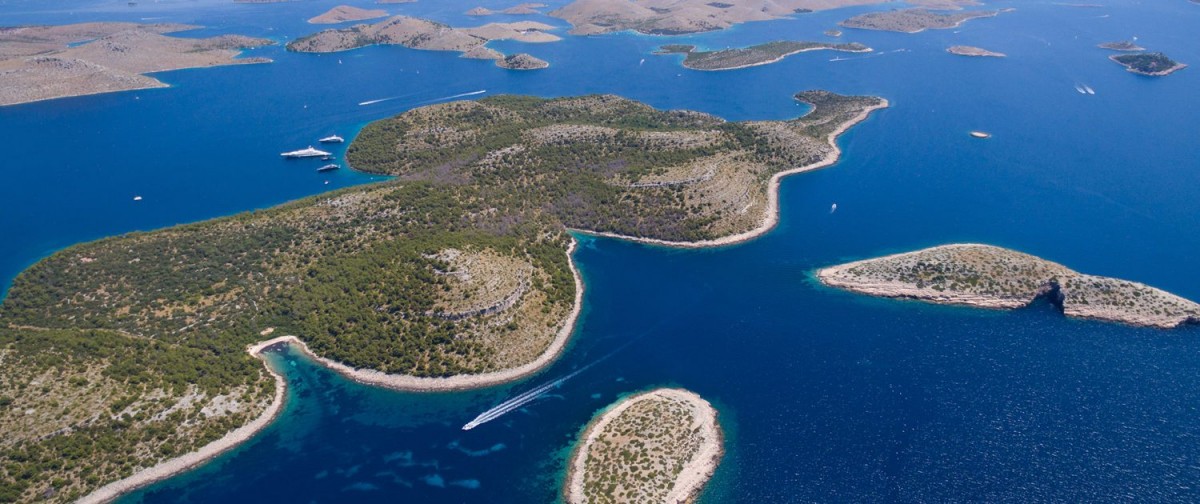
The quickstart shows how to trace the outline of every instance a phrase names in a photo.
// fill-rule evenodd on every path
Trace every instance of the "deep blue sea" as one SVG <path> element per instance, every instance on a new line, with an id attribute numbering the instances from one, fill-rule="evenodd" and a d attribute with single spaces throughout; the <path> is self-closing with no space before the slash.
<path id="1" fill-rule="evenodd" d="M 995 312 L 868 298 L 819 287 L 810 276 L 818 266 L 950 242 L 985 242 L 1030 252 L 1082 271 L 1143 282 L 1200 300 L 1200 37 L 1200 5 L 1178 0 L 1100 1 L 1102 8 L 1071 7 L 1047 1 L 992 2 L 1017 11 L 953 29 L 907 34 L 845 30 L 844 40 L 863 42 L 879 51 L 866 56 L 811 51 L 771 65 L 729 72 L 696 72 L 679 67 L 679 57 L 650 55 L 663 42 L 722 48 L 782 39 L 828 40 L 821 32 L 867 7 L 810 14 L 695 36 L 655 37 L 630 34 L 570 38 L 551 44 L 494 43 L 500 51 L 528 51 L 553 65 L 543 72 L 513 72 L 451 54 L 379 46 L 335 55 L 290 54 L 277 46 L 248 52 L 275 59 L 273 64 L 158 73 L 172 88 L 99 95 L 0 108 L 0 134 L 6 150 L 0 206 L 0 284 L 48 253 L 77 242 L 268 207 L 294 198 L 378 179 L 349 170 L 317 175 L 317 162 L 283 161 L 278 155 L 335 132 L 348 138 L 367 122 L 468 92 L 564 95 L 613 92 L 663 108 L 694 108 L 733 120 L 790 118 L 805 111 L 790 96 L 811 88 L 886 97 L 893 105 L 844 135 L 839 165 L 785 179 L 780 226 L 757 240 L 729 248 L 683 251 L 585 237 L 576 255 L 587 284 L 583 314 L 568 352 L 547 370 L 520 383 L 465 394 L 407 394 L 356 385 L 285 352 L 271 358 L 291 384 L 286 412 L 259 437 L 200 468 L 129 495 L 123 503 L 294 502 L 532 503 L 556 500 L 573 439 L 594 412 L 625 394 L 663 385 L 691 388 L 718 406 L 728 450 L 702 502 L 1200 502 L 1200 328 L 1162 331 L 1065 319 L 1047 307 Z M 241 5 L 224 0 L 168 1 L 0 0 L 0 25 L 117 20 L 196 23 L 210 27 L 185 36 L 240 33 L 284 41 L 317 30 L 305 20 L 341 2 L 374 8 L 366 1 L 305 0 L 283 4 Z M 1124 72 L 1096 43 L 1133 38 L 1193 67 L 1156 80 Z M 472 19 L 461 13 L 477 4 L 499 9 L 518 2 L 422 0 L 383 8 L 460 25 L 525 18 L 565 26 L 543 16 Z M 467 433 L 460 426 L 503 399 L 596 362 L 545 398 Z M 1008 53 L 1006 59 L 964 58 L 943 52 L 957 43 Z M 970 129 L 991 132 L 987 141 L 970 138 Z"/>

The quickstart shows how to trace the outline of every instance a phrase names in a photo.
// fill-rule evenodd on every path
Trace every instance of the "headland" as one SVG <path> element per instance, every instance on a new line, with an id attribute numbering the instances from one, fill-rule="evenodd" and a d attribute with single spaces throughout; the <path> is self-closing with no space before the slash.
<path id="1" fill-rule="evenodd" d="M 715 51 L 696 51 L 693 45 L 666 45 L 659 48 L 654 54 L 686 54 L 682 65 L 689 69 L 710 71 L 731 70 L 775 63 L 781 61 L 788 56 L 803 52 L 819 50 L 828 50 L 859 53 L 870 52 L 871 48 L 859 43 L 838 44 L 818 42 L 776 41 L 743 48 L 726 49 Z"/>

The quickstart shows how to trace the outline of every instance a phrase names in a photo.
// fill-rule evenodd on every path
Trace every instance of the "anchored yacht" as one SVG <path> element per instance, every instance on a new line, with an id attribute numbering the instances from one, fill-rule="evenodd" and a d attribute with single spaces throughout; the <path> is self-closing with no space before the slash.
<path id="1" fill-rule="evenodd" d="M 299 150 L 281 153 L 281 156 L 288 158 L 299 158 L 320 157 L 329 156 L 331 153 L 315 149 L 311 145 L 306 148 Z"/>

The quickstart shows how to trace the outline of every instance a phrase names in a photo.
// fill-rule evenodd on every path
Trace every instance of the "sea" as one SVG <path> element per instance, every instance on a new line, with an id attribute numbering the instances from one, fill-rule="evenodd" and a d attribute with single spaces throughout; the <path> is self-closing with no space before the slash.
<path id="1" fill-rule="evenodd" d="M 341 2 L 465 26 L 528 19 L 554 25 L 564 41 L 544 44 L 492 42 L 500 52 L 527 52 L 552 63 L 546 71 L 518 72 L 452 54 L 388 46 L 322 55 L 287 53 L 280 45 L 246 52 L 275 62 L 154 74 L 172 87 L 63 99 L 0 108 L 3 160 L 0 212 L 0 284 L 46 255 L 75 243 L 261 209 L 300 197 L 384 179 L 348 169 L 317 174 L 318 161 L 286 161 L 278 155 L 336 133 L 350 139 L 365 124 L 421 105 L 509 93 L 556 96 L 611 92 L 662 108 L 690 108 L 734 120 L 789 119 L 806 112 L 791 96 L 807 89 L 882 96 L 892 104 L 841 137 L 842 159 L 833 167 L 784 179 L 779 226 L 753 241 L 715 249 L 681 250 L 582 236 L 575 256 L 587 284 L 582 315 L 566 352 L 545 370 L 519 382 L 465 393 L 403 393 L 352 383 L 285 349 L 268 359 L 289 381 L 286 408 L 277 420 L 252 440 L 197 468 L 127 495 L 121 503 L 295 502 L 300 503 L 528 503 L 557 501 L 575 439 L 593 414 L 627 394 L 664 386 L 694 390 L 716 406 L 726 438 L 725 455 L 701 503 L 885 502 L 1200 502 L 1200 327 L 1157 330 L 1065 318 L 1047 305 L 1003 312 L 870 298 L 821 287 L 813 278 L 814 269 L 841 262 L 955 242 L 989 243 L 1035 254 L 1087 273 L 1139 281 L 1200 301 L 1200 37 L 1200 4 L 1176 0 L 989 1 L 986 7 L 1016 10 L 954 28 L 910 34 L 845 29 L 841 41 L 867 43 L 870 55 L 812 51 L 769 65 L 719 73 L 683 69 L 680 57 L 651 54 L 661 44 L 682 43 L 713 50 L 779 40 L 835 40 L 822 33 L 853 14 L 898 7 L 892 4 L 811 13 L 704 34 L 665 37 L 626 33 L 581 37 L 566 35 L 566 23 L 546 16 L 465 17 L 469 7 L 506 8 L 517 0 L 421 1 L 377 6 L 364 0 L 239 4 L 226 0 L 137 1 L 85 0 L 0 0 L 0 25 L 109 21 L 180 22 L 205 26 L 180 37 L 238 33 L 284 42 L 321 29 L 305 21 Z M 1124 71 L 1097 43 L 1136 38 L 1137 43 L 1194 67 L 1153 79 Z M 461 426 L 506 399 L 580 370 L 539 399 L 470 431 Z M 960 43 L 1006 53 L 1006 58 L 961 58 L 944 50 Z"/>

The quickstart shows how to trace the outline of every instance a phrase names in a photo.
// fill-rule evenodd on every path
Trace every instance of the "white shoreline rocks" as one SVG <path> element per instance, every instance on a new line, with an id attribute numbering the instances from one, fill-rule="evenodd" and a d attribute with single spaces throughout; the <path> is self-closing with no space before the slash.
<path id="1" fill-rule="evenodd" d="M 824 268 L 817 272 L 817 278 L 825 285 L 874 296 L 913 299 L 940 304 L 964 305 L 992 309 L 1012 309 L 1028 306 L 1041 297 L 1060 307 L 1066 316 L 1165 329 L 1200 323 L 1200 304 L 1140 283 L 1079 273 L 1059 264 L 1012 250 L 982 244 L 952 244 Z"/>
<path id="2" fill-rule="evenodd" d="M 693 502 L 714 473 L 724 453 L 722 433 L 715 408 L 699 395 L 683 389 L 661 388 L 622 399 L 597 415 L 583 432 L 572 456 L 563 492 L 566 502 L 573 504 L 591 502 L 588 497 L 588 464 L 594 448 L 601 447 L 608 452 L 619 451 L 629 453 L 648 468 L 654 462 L 679 464 L 669 489 L 661 487 L 643 488 L 656 483 L 655 478 L 643 479 L 638 471 L 629 472 L 631 464 L 618 463 L 618 467 L 605 467 L 605 475 L 628 479 L 608 483 L 621 489 L 620 495 L 606 495 L 606 502 L 622 502 L 639 503 L 649 497 L 646 492 L 665 493 L 660 502 L 668 503 Z M 617 422 L 632 423 L 621 427 L 635 427 L 639 424 L 654 423 L 664 419 L 660 414 L 680 413 L 682 409 L 691 420 L 682 424 L 665 421 L 656 424 L 656 432 L 648 433 L 648 429 L 639 429 L 633 436 L 626 432 L 611 433 L 607 430 Z M 681 447 L 671 435 L 682 429 L 687 442 Z M 625 488 L 622 484 L 634 479 L 642 484 L 642 488 Z M 598 463 L 613 462 L 600 453 Z M 652 474 L 659 475 L 659 470 L 652 470 Z M 635 408 L 643 409 L 631 412 Z"/>

